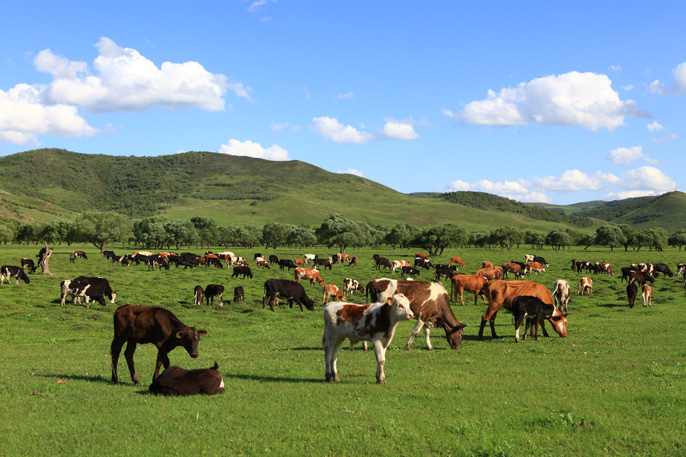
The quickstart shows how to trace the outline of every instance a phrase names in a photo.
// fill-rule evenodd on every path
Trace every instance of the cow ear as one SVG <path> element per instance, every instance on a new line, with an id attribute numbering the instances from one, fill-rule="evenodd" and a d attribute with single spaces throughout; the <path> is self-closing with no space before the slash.
<path id="1" fill-rule="evenodd" d="M 183 336 L 184 331 L 178 331 L 176 334 L 176 338 L 181 339 Z"/>
<path id="2" fill-rule="evenodd" d="M 386 300 L 386 303 L 389 305 L 393 305 L 394 300 L 393 299 L 392 297 L 388 297 Z"/>
<path id="3" fill-rule="evenodd" d="M 198 337 L 200 337 L 205 335 L 209 332 L 206 330 L 201 330 L 203 329 L 199 330 L 198 331 Z"/>
<path id="4" fill-rule="evenodd" d="M 409 303 L 411 303 L 413 301 L 414 297 L 415 296 L 408 296 L 406 297 Z"/>

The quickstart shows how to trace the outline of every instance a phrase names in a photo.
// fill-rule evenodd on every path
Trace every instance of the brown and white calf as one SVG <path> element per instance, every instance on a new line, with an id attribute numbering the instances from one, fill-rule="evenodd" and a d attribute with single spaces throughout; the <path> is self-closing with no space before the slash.
<path id="1" fill-rule="evenodd" d="M 201 305 L 203 301 L 204 297 L 204 292 L 202 286 L 198 285 L 194 287 L 194 304 L 197 305 Z"/>
<path id="2" fill-rule="evenodd" d="M 351 294 L 355 295 L 357 291 L 364 292 L 364 288 L 357 280 L 350 278 L 345 278 L 343 282 L 344 286 L 344 293 L 347 294 L 353 293 Z"/>
<path id="3" fill-rule="evenodd" d="M 322 301 L 322 305 L 325 305 L 328 300 L 332 297 L 337 301 L 347 302 L 347 300 L 344 294 L 343 294 L 338 286 L 332 284 L 328 284 L 324 286 L 324 292 Z"/>
<path id="4" fill-rule="evenodd" d="M 411 266 L 409 262 L 402 260 L 394 260 L 392 263 L 392 271 L 395 272 L 395 270 L 404 266 Z"/>
<path id="5" fill-rule="evenodd" d="M 644 307 L 652 306 L 652 291 L 649 285 L 648 284 L 644 284 L 642 288 L 642 292 L 643 304 Z"/>
<path id="6" fill-rule="evenodd" d="M 579 285 L 577 295 L 581 295 L 583 296 L 587 291 L 589 296 L 593 295 L 592 294 L 593 282 L 591 278 L 587 277 L 581 277 L 579 280 Z"/>
<path id="7" fill-rule="evenodd" d="M 377 361 L 376 382 L 384 385 L 386 381 L 384 370 L 386 349 L 391 342 L 397 327 L 400 321 L 412 319 L 413 315 L 410 305 L 411 298 L 399 293 L 387 298 L 385 302 L 366 305 L 349 304 L 341 302 L 332 302 L 326 305 L 324 312 L 324 333 L 322 339 L 322 344 L 325 349 L 325 378 L 327 382 L 340 382 L 337 369 L 337 357 L 344 340 L 349 339 L 352 344 L 362 341 L 368 341 L 372 343 Z"/>

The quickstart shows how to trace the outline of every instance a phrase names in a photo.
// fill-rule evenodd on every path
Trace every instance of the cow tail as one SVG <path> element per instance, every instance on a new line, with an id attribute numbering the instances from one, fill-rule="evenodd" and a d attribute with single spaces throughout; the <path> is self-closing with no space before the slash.
<path id="1" fill-rule="evenodd" d="M 371 282 L 367 284 L 365 288 L 365 304 L 369 304 L 369 295 L 371 284 Z"/>

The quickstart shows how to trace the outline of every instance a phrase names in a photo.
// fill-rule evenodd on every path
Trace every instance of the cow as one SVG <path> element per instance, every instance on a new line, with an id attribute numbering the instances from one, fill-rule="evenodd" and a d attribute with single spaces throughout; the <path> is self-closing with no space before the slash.
<path id="1" fill-rule="evenodd" d="M 654 271 L 656 271 L 664 274 L 669 277 L 673 277 L 674 275 L 666 264 L 662 263 L 657 263 L 653 264 Z"/>
<path id="2" fill-rule="evenodd" d="M 451 265 L 454 264 L 458 264 L 458 265 L 463 267 L 465 266 L 465 262 L 459 257 L 454 256 L 456 257 L 450 257 Z"/>
<path id="3" fill-rule="evenodd" d="M 204 291 L 202 287 L 203 286 L 197 285 L 194 289 L 194 305 L 201 305 L 204 299 Z"/>
<path id="4" fill-rule="evenodd" d="M 595 273 L 608 273 L 612 275 L 610 276 L 614 276 L 614 272 L 609 263 L 603 262 L 596 262 L 596 269 Z"/>
<path id="5" fill-rule="evenodd" d="M 234 288 L 234 303 L 238 302 L 239 301 L 245 301 L 245 295 L 244 290 L 242 286 L 238 286 Z"/>
<path id="6" fill-rule="evenodd" d="M 678 263 L 680 264 L 677 264 L 677 273 L 678 277 L 681 277 L 684 273 L 686 270 L 686 264 L 682 263 Z M 686 278 L 686 275 L 685 276 Z"/>
<path id="7" fill-rule="evenodd" d="M 330 256 L 329 258 L 323 259 L 324 258 L 319 258 L 313 259 L 313 263 L 314 267 L 323 266 L 325 270 L 327 267 L 330 271 L 332 268 L 332 259 Z"/>
<path id="8" fill-rule="evenodd" d="M 417 321 L 405 348 L 410 351 L 414 339 L 420 330 L 424 330 L 426 346 L 428 350 L 433 350 L 430 339 L 430 327 L 443 327 L 451 349 L 460 349 L 463 335 L 463 329 L 466 325 L 456 319 L 450 306 L 448 293 L 442 284 L 408 280 L 393 280 L 386 278 L 382 278 L 369 282 L 366 286 L 366 297 L 371 298 L 372 302 L 382 302 L 397 292 L 414 297 L 409 303 Z"/>
<path id="9" fill-rule="evenodd" d="M 553 294 L 554 302 L 555 306 L 560 310 L 564 310 L 566 313 L 568 309 L 568 304 L 570 300 L 570 292 L 571 288 L 568 281 L 563 279 L 559 279 L 555 281 L 552 296 Z"/>
<path id="10" fill-rule="evenodd" d="M 503 273 L 503 278 L 506 279 L 508 278 L 508 274 L 511 272 L 515 274 L 515 279 L 521 279 L 524 275 L 524 271 L 518 263 L 510 262 L 508 263 L 502 264 L 501 268 Z"/>
<path id="11" fill-rule="evenodd" d="M 145 256 L 149 256 L 153 255 L 153 253 L 149 251 L 133 251 L 133 254 L 134 256 L 139 254 Z"/>
<path id="12" fill-rule="evenodd" d="M 320 286 L 323 286 L 325 282 L 320 275 L 319 271 L 315 268 L 296 268 L 294 271 L 294 281 L 298 283 L 300 282 L 300 279 L 309 279 L 312 285 L 316 280 Z"/>
<path id="13" fill-rule="evenodd" d="M 401 268 L 404 266 L 410 266 L 410 263 L 404 260 L 394 260 L 392 263 L 392 271 L 394 272 L 397 270 L 395 269 Z"/>
<path id="14" fill-rule="evenodd" d="M 348 302 L 344 294 L 343 294 L 338 286 L 332 284 L 328 284 L 324 286 L 324 292 L 322 301 L 322 305 L 325 305 L 328 300 L 332 297 L 337 301 Z"/>
<path id="15" fill-rule="evenodd" d="M 592 296 L 592 294 L 593 282 L 591 278 L 587 277 L 583 277 L 579 278 L 579 285 L 577 295 L 582 295 L 582 296 L 587 292 L 588 292 L 588 296 Z"/>
<path id="16" fill-rule="evenodd" d="M 61 280 L 60 291 L 61 291 L 60 302 L 61 306 L 65 306 L 65 302 L 67 297 L 71 295 L 73 300 L 74 305 L 78 301 L 79 304 L 81 304 L 81 298 L 85 298 L 87 289 L 90 287 L 90 284 L 74 283 L 70 280 Z"/>
<path id="17" fill-rule="evenodd" d="M 547 268 L 548 266 L 549 268 L 549 263 L 542 257 L 534 255 L 533 258 L 533 262 L 539 263 L 540 264 Z"/>
<path id="18" fill-rule="evenodd" d="M 339 252 L 338 257 L 339 262 L 343 263 L 344 262 L 349 262 L 351 261 L 351 257 L 347 254 L 343 253 L 340 253 Z"/>
<path id="19" fill-rule="evenodd" d="M 77 257 L 81 257 L 85 259 L 87 259 L 87 256 L 85 252 L 83 251 L 77 250 L 70 252 L 70 263 L 74 263 L 74 262 Z"/>
<path id="20" fill-rule="evenodd" d="M 269 263 L 272 264 L 279 264 L 280 262 L 280 258 L 279 260 L 278 256 L 272 254 L 272 255 L 269 256 Z"/>
<path id="21" fill-rule="evenodd" d="M 140 384 L 134 365 L 133 355 L 138 344 L 152 343 L 157 347 L 158 351 L 153 381 L 157 378 L 162 364 L 167 370 L 171 364 L 167 354 L 178 346 L 183 346 L 193 359 L 199 356 L 197 347 L 199 338 L 207 334 L 206 330 L 186 326 L 172 312 L 160 307 L 151 307 L 136 305 L 122 305 L 114 311 L 114 336 L 110 347 L 112 375 L 112 383 L 118 384 L 119 380 L 117 370 L 119 356 L 124 343 L 128 343 L 124 353 L 132 380 L 136 385 Z"/>
<path id="22" fill-rule="evenodd" d="M 21 258 L 20 263 L 22 270 L 26 271 L 27 267 L 29 273 L 34 273 L 37 268 L 37 264 L 36 266 L 33 260 L 34 259 L 26 258 Z"/>
<path id="23" fill-rule="evenodd" d="M 294 261 L 295 265 L 298 266 L 305 266 L 306 264 L 305 260 L 304 260 L 301 258 L 295 258 Z"/>
<path id="24" fill-rule="evenodd" d="M 89 309 L 89 301 L 91 300 L 96 301 L 103 306 L 107 306 L 105 297 L 109 298 L 109 302 L 113 304 L 117 295 L 117 293 L 113 291 L 107 279 L 102 277 L 90 277 L 80 276 L 72 280 L 72 286 L 75 286 L 74 283 L 81 283 L 85 288 L 85 285 L 91 285 L 85 293 L 85 298 L 87 309 Z"/>
<path id="25" fill-rule="evenodd" d="M 118 257 L 115 253 L 114 251 L 108 250 L 104 250 L 102 253 L 102 254 L 106 259 L 110 259 L 111 260 L 116 257 Z"/>
<path id="26" fill-rule="evenodd" d="M 498 338 L 496 333 L 494 324 L 498 311 L 503 308 L 511 312 L 513 309 L 513 300 L 518 296 L 524 295 L 535 296 L 545 303 L 553 303 L 553 299 L 549 290 L 542 284 L 532 281 L 521 280 L 515 281 L 494 280 L 485 285 L 485 290 L 488 301 L 488 310 L 483 314 L 479 332 L 479 339 L 483 339 L 483 332 L 486 322 L 490 323 L 492 338 Z M 556 310 L 554 314 L 548 319 L 557 333 L 562 337 L 567 337 L 567 324 L 566 313 L 562 313 Z M 544 325 L 541 325 L 544 336 L 548 336 Z"/>
<path id="27" fill-rule="evenodd" d="M 296 268 L 296 264 L 292 260 L 288 259 L 280 259 L 278 263 L 281 270 L 285 269 L 283 268 L 288 268 L 289 272 L 291 268 Z"/>
<path id="28" fill-rule="evenodd" d="M 389 259 L 387 258 L 381 257 L 377 257 L 375 265 L 375 269 L 380 270 L 382 266 L 386 269 L 392 269 L 391 263 Z"/>
<path id="29" fill-rule="evenodd" d="M 530 262 L 525 265 L 527 266 L 526 273 L 530 273 L 535 272 L 537 275 L 542 272 L 545 272 L 545 267 L 541 264 L 537 262 Z"/>
<path id="30" fill-rule="evenodd" d="M 420 275 L 420 271 L 417 269 L 413 267 L 409 266 L 405 266 L 401 267 L 401 272 L 403 276 L 407 276 L 408 275 L 412 277 L 413 278 L 418 275 Z"/>
<path id="31" fill-rule="evenodd" d="M 303 304 L 309 311 L 314 311 L 314 301 L 309 298 L 306 293 L 304 287 L 300 284 L 290 280 L 284 279 L 267 279 L 264 284 L 265 293 L 263 299 L 263 310 L 268 301 L 271 311 L 274 311 L 273 307 L 276 302 L 277 306 L 279 297 L 286 299 L 291 309 L 293 306 L 293 302 L 297 303 L 300 307 L 301 311 L 303 310 Z"/>
<path id="32" fill-rule="evenodd" d="M 216 284 L 210 284 L 204 289 L 204 294 L 207 306 L 212 306 L 214 297 L 218 297 L 219 301 L 219 306 L 223 307 L 224 302 L 223 297 L 224 290 L 224 286 Z"/>
<path id="33" fill-rule="evenodd" d="M 414 266 L 415 268 L 419 267 L 423 268 L 427 270 L 431 268 L 433 264 L 429 259 L 420 257 L 416 257 L 415 259 Z"/>
<path id="34" fill-rule="evenodd" d="M 313 261 L 316 257 L 317 259 L 317 255 L 313 254 L 304 254 L 303 256 L 305 264 L 306 262 Z"/>
<path id="35" fill-rule="evenodd" d="M 364 288 L 357 280 L 350 278 L 345 278 L 343 282 L 344 288 L 344 294 L 351 294 L 355 295 L 357 291 L 364 292 Z"/>
<path id="36" fill-rule="evenodd" d="M 146 256 L 145 262 L 148 266 L 148 271 L 153 270 L 156 266 L 160 270 L 163 268 L 169 271 L 169 264 L 163 256 L 159 255 Z M 218 263 L 218 267 L 221 268 L 221 263 L 217 258 L 208 260 Z M 206 266 L 209 266 L 210 263 L 206 263 Z"/>
<path id="37" fill-rule="evenodd" d="M 488 261 L 482 261 L 482 267 L 480 268 L 485 269 L 490 268 L 494 268 L 494 264 Z"/>
<path id="38" fill-rule="evenodd" d="M 270 269 L 270 265 L 268 262 L 264 261 L 258 261 L 257 263 L 258 269 Z"/>
<path id="39" fill-rule="evenodd" d="M 501 267 L 493 267 L 491 268 L 484 268 L 477 270 L 475 274 L 481 276 L 485 276 L 488 280 L 498 279 L 502 279 L 503 271 Z"/>
<path id="40" fill-rule="evenodd" d="M 437 283 L 441 277 L 450 278 L 454 273 L 458 271 L 458 267 L 454 265 L 440 264 L 435 265 L 435 275 Z"/>
<path id="41" fill-rule="evenodd" d="M 637 296 L 638 292 L 638 287 L 636 283 L 633 282 L 628 284 L 626 288 L 627 296 L 630 308 L 634 308 L 635 300 Z"/>
<path id="42" fill-rule="evenodd" d="M 349 267 L 352 266 L 357 266 L 358 264 L 358 256 L 353 256 L 350 261 L 348 265 Z"/>
<path id="43" fill-rule="evenodd" d="M 415 253 L 415 257 L 423 258 L 424 259 L 428 259 L 428 258 L 427 254 L 423 253 Z"/>
<path id="44" fill-rule="evenodd" d="M 205 264 L 206 268 L 213 266 L 217 268 L 223 268 L 223 264 L 219 258 L 215 256 L 216 257 L 205 256 Z"/>
<path id="45" fill-rule="evenodd" d="M 0 267 L 0 284 L 4 284 L 4 281 L 6 278 L 11 285 L 11 278 L 15 278 L 17 285 L 19 280 L 23 280 L 26 284 L 30 284 L 30 278 L 26 275 L 24 271 L 21 267 L 6 265 Z"/>
<path id="46" fill-rule="evenodd" d="M 525 254 L 525 263 L 533 262 L 535 256 L 530 254 Z"/>
<path id="47" fill-rule="evenodd" d="M 476 275 L 463 275 L 453 275 L 451 278 L 451 297 L 456 304 L 457 302 L 457 297 L 459 297 L 462 306 L 465 306 L 463 297 L 463 293 L 465 290 L 469 292 L 474 292 L 475 299 L 474 304 L 477 305 L 478 296 L 481 296 L 484 304 L 486 304 L 485 297 L 484 287 L 488 280 L 485 276 Z"/>
<path id="48" fill-rule="evenodd" d="M 253 260 L 256 260 L 260 259 L 265 260 L 264 255 L 260 253 L 254 253 Z"/>
<path id="49" fill-rule="evenodd" d="M 149 391 L 156 395 L 183 396 L 202 394 L 207 395 L 212 395 L 224 393 L 224 382 L 218 370 L 218 364 L 215 362 L 214 366 L 206 369 L 199 369 L 187 370 L 177 366 L 171 366 L 158 376 L 149 387 Z"/>
<path id="50" fill-rule="evenodd" d="M 648 307 L 648 306 L 652 307 L 652 291 L 649 285 L 645 283 L 642 287 L 642 291 L 643 305 L 644 307 Z"/>
<path id="51" fill-rule="evenodd" d="M 523 339 L 526 339 L 526 334 L 531 324 L 535 340 L 538 340 L 538 325 L 542 326 L 545 319 L 550 319 L 557 310 L 555 306 L 551 303 L 549 304 L 545 303 L 535 296 L 516 296 L 512 302 L 513 312 L 513 316 L 515 323 L 515 339 L 518 344 L 520 342 L 519 331 L 522 324 L 525 318 L 527 319 Z"/>
<path id="52" fill-rule="evenodd" d="M 377 363 L 376 379 L 378 384 L 386 384 L 386 379 L 384 371 L 386 349 L 391 342 L 398 324 L 402 321 L 412 319 L 414 316 L 409 304 L 413 297 L 407 297 L 399 292 L 382 302 L 365 305 L 348 304 L 341 302 L 333 302 L 327 305 L 324 310 L 324 331 L 321 344 L 325 347 L 325 363 L 326 367 L 325 378 L 327 382 L 340 382 L 337 367 L 337 357 L 342 344 L 345 339 L 349 339 L 353 345 L 359 341 L 370 341 L 373 345 Z"/>
<path id="53" fill-rule="evenodd" d="M 237 277 L 242 274 L 244 280 L 247 277 L 253 278 L 253 274 L 251 270 L 248 266 L 238 266 L 233 268 L 233 270 L 231 278 Z"/>

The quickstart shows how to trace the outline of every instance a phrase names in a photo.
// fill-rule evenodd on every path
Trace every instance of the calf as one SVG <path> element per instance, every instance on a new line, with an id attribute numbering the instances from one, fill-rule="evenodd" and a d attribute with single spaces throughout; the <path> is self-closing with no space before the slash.
<path id="1" fill-rule="evenodd" d="M 674 275 L 666 264 L 662 263 L 657 263 L 653 264 L 654 271 L 656 271 L 664 274 L 669 277 L 673 277 Z"/>
<path id="2" fill-rule="evenodd" d="M 34 259 L 26 258 L 22 258 L 20 261 L 21 266 L 22 270 L 26 271 L 27 267 L 29 272 L 30 273 L 34 273 L 37 268 L 37 264 L 36 266 L 33 260 Z"/>
<path id="3" fill-rule="evenodd" d="M 377 257 L 375 265 L 375 269 L 376 269 L 380 270 L 382 266 L 386 269 L 392 269 L 391 263 L 389 259 L 387 258 L 381 257 Z"/>
<path id="4" fill-rule="evenodd" d="M 295 258 L 294 261 L 295 265 L 298 266 L 305 266 L 306 264 L 305 260 L 304 260 L 301 258 Z"/>
<path id="5" fill-rule="evenodd" d="M 344 286 L 344 293 L 347 294 L 353 293 L 351 294 L 355 295 L 357 291 L 364 292 L 364 288 L 358 281 L 351 278 L 345 278 L 343 282 Z"/>
<path id="6" fill-rule="evenodd" d="M 350 261 L 348 265 L 349 266 L 357 266 L 358 264 L 358 256 L 353 256 Z"/>
<path id="7" fill-rule="evenodd" d="M 270 269 L 270 265 L 268 262 L 264 261 L 258 261 L 257 263 L 258 269 Z"/>
<path id="8" fill-rule="evenodd" d="M 519 335 L 519 329 L 525 318 L 527 318 L 523 339 L 526 339 L 526 334 L 531 324 L 534 328 L 534 338 L 538 341 L 538 326 L 543 324 L 544 320 L 551 318 L 556 310 L 555 306 L 551 303 L 547 304 L 542 301 L 537 297 L 533 296 L 516 296 L 513 301 L 513 315 L 515 322 L 515 339 L 518 344 L 520 340 Z"/>
<path id="9" fill-rule="evenodd" d="M 294 302 L 299 304 L 301 311 L 303 310 L 303 304 L 309 311 L 314 311 L 314 302 L 307 295 L 302 285 L 293 281 L 284 279 L 268 279 L 264 285 L 265 293 L 263 299 L 263 310 L 268 301 L 271 310 L 274 311 L 273 306 L 278 303 L 278 297 L 286 298 L 291 309 Z"/>
<path id="10" fill-rule="evenodd" d="M 462 306 L 465 306 L 463 297 L 463 293 L 465 290 L 469 292 L 474 292 L 475 301 L 474 304 L 477 305 L 478 296 L 481 296 L 484 304 L 486 303 L 485 296 L 484 287 L 488 280 L 485 276 L 477 275 L 464 275 L 458 274 L 451 277 L 451 297 L 457 304 L 457 297 L 459 297 Z"/>
<path id="11" fill-rule="evenodd" d="M 409 276 L 413 278 L 418 275 L 420 275 L 420 271 L 417 269 L 413 267 L 409 266 L 403 266 L 402 268 L 401 266 L 401 271 L 402 275 L 406 276 L 410 275 Z"/>
<path id="12" fill-rule="evenodd" d="M 591 278 L 587 277 L 581 277 L 579 280 L 579 285 L 577 295 L 581 295 L 583 296 L 587 291 L 589 296 L 593 295 L 592 294 L 593 282 Z"/>
<path id="13" fill-rule="evenodd" d="M 210 284 L 204 289 L 204 294 L 206 301 L 207 306 L 213 306 L 213 300 L 215 296 L 219 298 L 219 306 L 223 306 L 224 302 L 223 300 L 224 286 L 216 284 Z"/>
<path id="14" fill-rule="evenodd" d="M 76 250 L 70 253 L 70 263 L 74 263 L 74 262 L 77 257 L 81 257 L 85 259 L 87 259 L 87 256 L 85 252 L 84 251 L 80 251 Z"/>
<path id="15" fill-rule="evenodd" d="M 568 304 L 570 300 L 570 292 L 571 288 L 567 280 L 559 279 L 554 282 L 553 297 L 555 306 L 559 309 L 567 312 L 568 308 Z"/>
<path id="16" fill-rule="evenodd" d="M 502 264 L 503 279 L 508 279 L 508 274 L 511 272 L 515 274 L 515 279 L 519 279 L 523 278 L 524 274 L 524 270 L 518 263 L 510 262 L 508 263 Z"/>
<path id="17" fill-rule="evenodd" d="M 626 288 L 627 296 L 630 308 L 634 308 L 635 300 L 637 296 L 638 292 L 638 286 L 634 283 L 629 283 Z"/>
<path id="18" fill-rule="evenodd" d="M 246 266 L 238 266 L 233 268 L 233 272 L 231 278 L 237 277 L 242 274 L 244 280 L 247 277 L 253 278 L 253 274 L 250 268 Z"/>
<path id="19" fill-rule="evenodd" d="M 204 292 L 202 286 L 198 285 L 194 287 L 194 305 L 199 305 L 203 302 L 204 298 Z"/>
<path id="20" fill-rule="evenodd" d="M 465 262 L 459 257 L 451 257 L 450 260 L 451 260 L 451 264 L 458 264 L 458 265 L 463 267 L 465 266 Z"/>
<path id="21" fill-rule="evenodd" d="M 216 361 L 213 367 L 202 369 L 187 370 L 177 366 L 171 366 L 158 376 L 149 387 L 150 392 L 157 395 L 184 396 L 200 394 L 211 395 L 220 394 L 224 392 L 224 382 L 218 370 L 218 365 Z"/>
<path id="22" fill-rule="evenodd" d="M 652 306 L 652 291 L 649 285 L 645 283 L 642 287 L 642 291 L 643 305 L 645 307 Z"/>
<path id="23" fill-rule="evenodd" d="M 244 295 L 245 295 L 244 290 L 242 286 L 238 286 L 234 288 L 234 303 L 245 300 Z"/>
<path id="24" fill-rule="evenodd" d="M 162 364 L 167 369 L 171 365 L 167 354 L 178 346 L 183 346 L 192 358 L 198 358 L 198 339 L 208 331 L 186 326 L 170 311 L 159 307 L 151 307 L 135 305 L 122 305 L 114 313 L 114 335 L 110 351 L 111 356 L 112 380 L 115 384 L 119 382 L 117 368 L 119 356 L 124 343 L 127 343 L 125 356 L 132 380 L 135 384 L 140 384 L 134 365 L 133 355 L 138 344 L 154 343 L 158 350 L 153 382 L 157 377 Z"/>
<path id="25" fill-rule="evenodd" d="M 76 282 L 72 282 L 70 279 L 61 281 L 60 289 L 61 293 L 60 302 L 61 306 L 65 306 L 65 302 L 67 297 L 71 295 L 73 300 L 74 305 L 78 301 L 79 304 L 81 304 L 81 298 L 86 296 L 86 292 L 90 285 Z"/>
<path id="26" fill-rule="evenodd" d="M 322 305 L 325 305 L 328 300 L 332 297 L 337 301 L 348 302 L 345 296 L 337 286 L 332 284 L 328 284 L 324 286 L 324 292 L 322 301 Z"/>
<path id="27" fill-rule="evenodd" d="M 279 257 L 273 254 L 269 256 L 269 263 L 272 264 L 279 264 L 280 262 Z"/>
<path id="28" fill-rule="evenodd" d="M 23 280 L 26 284 L 30 284 L 30 278 L 26 275 L 24 271 L 21 267 L 6 265 L 0 267 L 0 284 L 4 284 L 4 281 L 6 278 L 11 285 L 11 278 L 15 278 L 17 285 L 19 280 Z"/>
<path id="29" fill-rule="evenodd" d="M 368 305 L 359 305 L 334 302 L 327 304 L 324 311 L 324 333 L 322 339 L 322 344 L 325 349 L 325 378 L 327 382 L 340 382 L 337 369 L 337 357 L 342 344 L 345 339 L 349 339 L 352 345 L 359 341 L 372 341 L 377 362 L 376 381 L 381 384 L 386 384 L 386 379 L 384 371 L 386 349 L 392 340 L 399 321 L 412 319 L 414 315 L 410 307 L 410 301 L 414 298 L 398 293 L 390 297 L 383 303 L 375 303 Z"/>
<path id="30" fill-rule="evenodd" d="M 682 263 L 678 263 L 680 264 L 677 264 L 677 273 L 678 277 L 681 277 L 682 275 L 686 270 L 686 264 Z M 686 278 L 686 275 L 685 276 Z"/>
<path id="31" fill-rule="evenodd" d="M 654 278 L 648 274 L 637 270 L 629 270 L 628 275 L 628 282 L 630 283 L 637 282 L 641 286 L 649 282 L 654 283 Z"/>
<path id="32" fill-rule="evenodd" d="M 450 278 L 454 273 L 458 271 L 458 267 L 454 265 L 438 264 L 435 267 L 435 275 L 437 283 L 441 277 Z"/>

